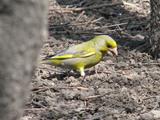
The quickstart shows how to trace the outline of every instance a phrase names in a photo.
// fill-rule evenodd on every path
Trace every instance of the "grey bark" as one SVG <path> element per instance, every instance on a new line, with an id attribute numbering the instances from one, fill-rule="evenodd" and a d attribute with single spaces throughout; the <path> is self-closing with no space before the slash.
<path id="1" fill-rule="evenodd" d="M 150 51 L 151 53 L 155 58 L 160 57 L 160 0 L 152 0 L 150 1 L 151 9 L 151 15 L 150 30 L 150 36 L 149 43 L 151 47 Z"/>
<path id="2" fill-rule="evenodd" d="M 1 0 L 0 3 L 0 120 L 16 120 L 20 118 L 23 112 L 22 107 L 23 109 L 25 99 L 28 94 L 29 83 L 30 83 L 33 70 L 38 56 L 39 50 L 42 44 L 42 39 L 46 39 L 47 13 L 47 0 Z"/>

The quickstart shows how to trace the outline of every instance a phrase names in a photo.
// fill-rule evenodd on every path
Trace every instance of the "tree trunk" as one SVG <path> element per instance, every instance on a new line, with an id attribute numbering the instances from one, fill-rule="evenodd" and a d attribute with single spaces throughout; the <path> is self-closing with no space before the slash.
<path id="1" fill-rule="evenodd" d="M 151 47 L 150 51 L 153 56 L 157 58 L 158 57 L 160 57 L 160 0 L 150 0 L 151 10 L 151 16 L 150 31 L 150 36 L 149 43 Z"/>
<path id="2" fill-rule="evenodd" d="M 0 3 L 0 120 L 16 120 L 20 118 L 23 112 L 24 101 L 28 93 L 29 85 L 30 80 L 31 82 L 31 77 L 33 70 L 40 48 L 42 44 L 42 39 L 46 39 L 47 13 L 47 0 L 1 0 Z"/>

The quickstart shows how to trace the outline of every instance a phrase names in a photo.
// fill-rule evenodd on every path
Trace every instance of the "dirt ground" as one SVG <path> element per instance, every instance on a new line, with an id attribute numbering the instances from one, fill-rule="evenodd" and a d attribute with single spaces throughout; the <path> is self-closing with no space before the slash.
<path id="1" fill-rule="evenodd" d="M 47 41 L 45 41 L 40 55 L 40 59 L 44 58 L 44 57 L 55 53 L 58 51 L 87 40 L 98 34 L 107 34 L 113 37 L 119 44 L 118 48 L 119 54 L 117 58 L 107 56 L 98 64 L 96 66 L 86 70 L 86 77 L 84 81 L 79 75 L 79 74 L 75 72 L 66 70 L 52 66 L 43 65 L 39 64 L 35 72 L 31 85 L 31 93 L 25 106 L 25 112 L 22 120 L 160 120 L 160 68 L 160 60 L 155 60 L 145 52 L 142 52 L 144 48 L 139 46 L 144 43 L 145 38 L 147 38 L 149 29 L 149 0 L 133 0 L 123 1 L 124 5 L 113 5 L 115 2 L 108 0 L 75 0 L 64 2 L 66 0 L 57 0 L 57 2 L 50 2 L 49 25 L 49 36 Z M 106 7 L 102 7 L 89 9 L 88 6 L 102 5 L 106 4 L 111 4 L 114 6 Z M 83 10 L 75 10 L 75 7 L 81 7 L 86 8 Z M 55 7 L 56 5 L 56 9 L 52 11 L 51 9 Z M 68 9 L 70 7 L 74 8 L 74 10 Z M 62 7 L 60 11 L 58 9 Z"/>

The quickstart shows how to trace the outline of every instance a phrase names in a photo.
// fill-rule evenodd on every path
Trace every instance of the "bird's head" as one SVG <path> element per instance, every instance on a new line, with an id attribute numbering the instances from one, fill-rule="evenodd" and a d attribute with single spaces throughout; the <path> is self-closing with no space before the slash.
<path id="1" fill-rule="evenodd" d="M 117 56 L 118 54 L 117 48 L 117 44 L 115 40 L 113 40 L 110 36 L 106 35 L 98 35 L 100 36 L 96 36 L 95 39 L 97 39 L 98 44 L 99 48 L 99 50 L 106 53 L 107 51 L 107 55 L 108 54 L 112 56 Z"/>

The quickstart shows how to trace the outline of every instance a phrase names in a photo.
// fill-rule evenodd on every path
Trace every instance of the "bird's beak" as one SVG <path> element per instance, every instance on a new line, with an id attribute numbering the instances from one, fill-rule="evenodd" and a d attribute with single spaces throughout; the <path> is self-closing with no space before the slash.
<path id="1" fill-rule="evenodd" d="M 111 50 L 111 48 L 109 49 L 108 54 L 112 56 L 117 56 L 118 55 L 117 46 L 116 48 L 112 48 Z"/>

